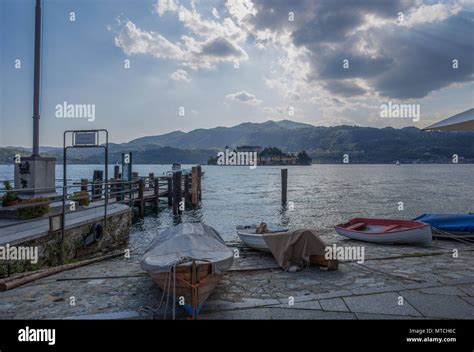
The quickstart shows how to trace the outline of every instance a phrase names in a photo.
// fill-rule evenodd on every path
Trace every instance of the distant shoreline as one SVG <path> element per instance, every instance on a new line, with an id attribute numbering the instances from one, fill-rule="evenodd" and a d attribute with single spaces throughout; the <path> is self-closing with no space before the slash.
<path id="1" fill-rule="evenodd" d="M 257 164 L 257 167 L 298 167 L 302 166 L 323 165 L 340 165 L 344 166 L 355 165 L 392 165 L 397 166 L 410 165 L 474 165 L 474 162 L 460 162 L 456 164 L 447 162 L 443 163 L 426 162 L 412 163 L 401 163 L 398 165 L 394 162 L 386 163 L 377 162 L 371 163 L 361 163 L 353 162 L 345 164 L 343 163 L 314 163 L 306 165 L 261 165 Z M 199 164 L 203 166 L 210 167 L 249 167 L 244 165 L 209 165 L 205 163 L 201 163 L 181 162 L 182 165 L 186 165 Z M 134 165 L 172 165 L 171 161 L 170 163 L 134 163 Z M 105 164 L 89 163 L 82 163 L 68 162 L 68 165 L 103 165 Z M 0 163 L 0 166 L 14 166 L 14 163 Z M 109 166 L 113 166 L 117 164 L 114 163 L 109 163 Z M 56 165 L 64 165 L 61 163 L 57 162 Z"/>

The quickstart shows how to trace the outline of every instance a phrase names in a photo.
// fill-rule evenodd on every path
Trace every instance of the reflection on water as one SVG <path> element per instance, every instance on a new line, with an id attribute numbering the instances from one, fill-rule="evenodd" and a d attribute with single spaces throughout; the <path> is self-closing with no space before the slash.
<path id="1" fill-rule="evenodd" d="M 160 230 L 181 222 L 204 222 L 216 228 L 227 239 L 236 239 L 235 230 L 236 225 L 265 222 L 292 228 L 309 227 L 320 229 L 330 229 L 333 225 L 356 216 L 404 218 L 413 218 L 423 213 L 465 213 L 474 210 L 471 202 L 474 191 L 472 185 L 473 165 L 348 165 L 316 165 L 305 167 L 289 167 L 288 175 L 288 201 L 292 203 L 292 207 L 281 205 L 280 182 L 280 167 L 259 167 L 253 170 L 246 167 L 233 167 L 203 166 L 205 175 L 202 181 L 203 197 L 201 206 L 193 210 L 186 210 L 181 217 L 174 216 L 168 207 L 163 207 L 158 214 L 152 214 L 134 224 L 131 235 L 131 247 L 141 252 L 151 240 Z M 69 165 L 67 174 L 74 179 L 91 178 L 93 170 L 102 167 L 91 165 Z M 153 172 L 157 175 L 161 175 L 171 167 L 164 165 L 135 165 L 133 169 L 143 175 Z M 0 179 L 12 178 L 13 167 L 9 166 L 0 166 Z M 57 178 L 62 178 L 62 166 L 57 166 Z M 403 202 L 403 211 L 399 211 L 400 202 Z M 113 166 L 108 173 L 113 175 Z"/>

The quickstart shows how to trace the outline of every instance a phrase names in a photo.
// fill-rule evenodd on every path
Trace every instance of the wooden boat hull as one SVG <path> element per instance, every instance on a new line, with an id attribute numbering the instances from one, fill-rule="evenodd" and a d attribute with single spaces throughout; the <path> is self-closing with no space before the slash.
<path id="1" fill-rule="evenodd" d="M 266 244 L 263 238 L 262 234 L 254 234 L 238 231 L 237 232 L 237 233 L 240 239 L 249 247 L 262 251 L 266 252 L 270 252 L 270 250 Z"/>
<path id="2" fill-rule="evenodd" d="M 382 244 L 426 244 L 431 242 L 432 238 L 431 226 L 422 222 L 407 220 L 373 219 L 365 218 L 355 218 L 346 223 L 337 225 L 335 227 L 336 232 L 340 235 L 356 240 Z"/>
<path id="3" fill-rule="evenodd" d="M 270 250 L 263 238 L 263 235 L 256 233 L 256 226 L 250 225 L 252 226 L 240 226 L 236 228 L 237 233 L 240 239 L 249 247 L 262 251 L 266 252 L 270 252 Z M 287 232 L 289 229 L 278 229 L 271 232 Z"/>
<path id="4" fill-rule="evenodd" d="M 178 305 L 184 308 L 192 318 L 196 318 L 206 300 L 211 294 L 219 282 L 223 275 L 219 275 L 212 272 L 212 265 L 207 262 L 194 261 L 194 262 L 182 264 L 176 267 L 176 281 L 173 280 L 173 274 L 169 272 L 153 273 L 150 274 L 152 279 L 161 290 L 168 292 L 169 289 L 171 296 L 173 291 L 173 287 L 175 287 L 175 297 Z"/>

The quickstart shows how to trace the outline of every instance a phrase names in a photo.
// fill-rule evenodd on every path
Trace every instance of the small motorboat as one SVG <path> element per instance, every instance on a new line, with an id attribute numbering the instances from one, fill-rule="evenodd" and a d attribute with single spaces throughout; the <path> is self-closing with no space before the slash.
<path id="1" fill-rule="evenodd" d="M 173 296 L 179 305 L 183 307 L 192 318 L 197 318 L 204 302 L 213 291 L 224 274 L 233 265 L 234 252 L 227 246 L 218 232 L 210 226 L 198 223 L 187 223 L 171 227 L 159 233 L 145 253 L 141 262 L 141 267 L 148 272 L 153 280 L 161 289 L 164 295 Z"/>
<path id="2" fill-rule="evenodd" d="M 426 244 L 431 242 L 432 238 L 431 225 L 419 221 L 409 220 L 377 219 L 367 218 L 353 218 L 349 222 L 337 225 L 335 227 L 336 232 L 340 235 L 353 239 L 367 242 L 393 244 Z"/>
<path id="3" fill-rule="evenodd" d="M 236 227 L 236 230 L 239 237 L 246 245 L 250 247 L 261 251 L 270 252 L 270 250 L 263 238 L 262 231 L 259 231 L 259 227 L 261 227 L 263 223 L 259 225 L 246 225 L 242 226 L 242 225 Z M 288 232 L 287 228 L 272 227 L 271 229 L 266 228 L 264 233 L 273 233 Z"/>

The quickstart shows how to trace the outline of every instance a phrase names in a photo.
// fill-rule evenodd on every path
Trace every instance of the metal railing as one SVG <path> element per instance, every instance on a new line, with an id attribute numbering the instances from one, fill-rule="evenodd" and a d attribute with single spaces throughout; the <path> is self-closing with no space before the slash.
<path id="1" fill-rule="evenodd" d="M 18 223 L 26 223 L 61 215 L 62 216 L 72 212 L 76 213 L 92 209 L 100 208 L 104 208 L 104 223 L 106 223 L 107 209 L 110 204 L 125 204 L 132 206 L 140 191 L 140 183 L 144 182 L 144 191 L 154 190 L 155 182 L 148 177 L 140 177 L 130 181 L 116 180 L 112 179 L 107 182 L 103 181 L 89 181 L 85 182 L 71 179 L 67 186 L 54 186 L 54 193 L 52 187 L 31 189 L 26 188 L 20 189 L 12 189 L 8 190 L 4 188 L 0 189 L 0 212 L 4 212 L 0 219 L 17 220 L 4 223 L 0 223 L 0 229 L 7 227 L 18 225 Z M 37 209 L 44 206 L 48 206 L 47 213 L 35 218 L 29 218 L 27 209 Z M 17 197 L 8 207 L 3 204 L 4 197 L 9 193 L 16 194 Z M 168 182 L 166 177 L 157 177 L 159 188 L 166 187 Z M 49 192 L 45 195 L 39 194 L 35 196 L 38 201 L 31 201 L 31 195 L 21 195 L 32 192 L 38 193 L 45 192 Z M 53 203 L 59 203 L 56 208 Z M 10 211 L 12 217 L 7 217 Z M 80 192 L 88 192 L 86 195 Z M 74 207 L 71 206 L 74 201 Z M 73 207 L 74 211 L 70 210 Z"/>

